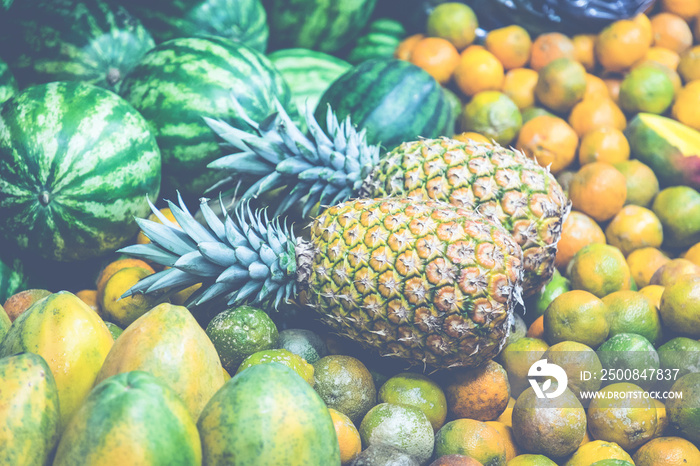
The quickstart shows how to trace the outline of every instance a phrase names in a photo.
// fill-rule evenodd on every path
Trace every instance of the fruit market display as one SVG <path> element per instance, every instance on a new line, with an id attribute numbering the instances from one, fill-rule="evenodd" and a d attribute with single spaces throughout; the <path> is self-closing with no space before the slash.
<path id="1" fill-rule="evenodd" d="M 347 0 L 5 0 L 0 3 L 0 465 L 288 465 L 653 466 L 700 465 L 700 6 L 698 0 L 536 1 Z"/>

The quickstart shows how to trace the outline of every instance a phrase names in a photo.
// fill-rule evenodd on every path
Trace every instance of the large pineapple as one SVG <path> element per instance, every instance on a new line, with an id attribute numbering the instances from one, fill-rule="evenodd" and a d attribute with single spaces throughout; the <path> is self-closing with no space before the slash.
<path id="1" fill-rule="evenodd" d="M 509 233 L 501 226 L 472 211 L 437 202 L 415 202 L 403 199 L 363 199 L 347 201 L 324 210 L 310 225 L 310 242 L 294 237 L 292 232 L 259 212 L 253 214 L 247 206 L 240 207 L 233 216 L 220 220 L 205 202 L 200 206 L 207 225 L 196 222 L 182 203 L 169 205 L 179 226 L 169 221 L 153 208 L 163 224 L 139 219 L 139 225 L 151 240 L 149 244 L 128 246 L 123 252 L 171 267 L 148 277 L 129 291 L 150 293 L 165 289 L 178 290 L 200 282 L 204 285 L 189 299 L 193 305 L 220 298 L 230 304 L 246 300 L 252 303 L 276 304 L 285 299 L 294 299 L 315 309 L 326 323 L 338 332 L 383 355 L 399 357 L 414 363 L 440 368 L 477 365 L 494 357 L 504 344 L 515 303 L 520 297 L 522 251 Z"/>
<path id="2" fill-rule="evenodd" d="M 294 124 L 280 104 L 278 111 L 259 124 L 245 118 L 257 134 L 251 134 L 217 120 L 207 119 L 208 124 L 231 146 L 240 152 L 225 156 L 211 163 L 209 167 L 229 172 L 228 184 L 242 178 L 258 180 L 241 198 L 246 199 L 280 188 L 287 191 L 275 214 L 282 214 L 299 202 L 304 203 L 304 216 L 317 204 L 334 204 L 356 196 L 371 198 L 391 196 L 406 198 L 415 201 L 432 199 L 471 209 L 502 223 L 523 249 L 525 274 L 523 284 L 525 295 L 530 295 L 549 281 L 554 269 L 554 259 L 564 217 L 568 214 L 570 205 L 557 181 L 548 171 L 520 152 L 506 149 L 496 144 L 467 143 L 445 138 L 406 142 L 380 159 L 380 147 L 366 145 L 364 131 L 358 133 L 348 118 L 340 125 L 329 107 L 327 115 L 328 134 L 324 133 L 307 108 L 306 120 L 310 136 L 306 137 Z"/>

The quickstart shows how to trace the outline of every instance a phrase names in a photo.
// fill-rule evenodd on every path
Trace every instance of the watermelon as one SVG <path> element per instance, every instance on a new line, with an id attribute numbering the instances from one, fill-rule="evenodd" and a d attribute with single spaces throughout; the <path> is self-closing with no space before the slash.
<path id="1" fill-rule="evenodd" d="M 18 91 L 18 87 L 16 82 L 7 64 L 0 58 L 0 105 L 7 100 Z"/>
<path id="2" fill-rule="evenodd" d="M 6 102 L 0 110 L 0 219 L 0 238 L 25 252 L 29 251 L 46 259 L 68 261 L 97 257 L 122 245 L 139 231 L 133 217 L 144 217 L 150 211 L 146 197 L 156 198 L 159 192 L 161 163 L 159 150 L 146 122 L 134 108 L 116 94 L 101 88 L 80 82 L 55 82 L 27 88 Z"/>
<path id="3" fill-rule="evenodd" d="M 348 71 L 334 82 L 325 92 L 316 108 L 316 117 L 320 123 L 324 125 L 327 108 L 329 104 L 340 120 L 349 115 L 356 126 L 367 130 L 367 139 L 370 144 L 382 144 L 388 151 L 405 141 L 415 140 L 419 137 L 431 138 L 453 135 L 456 116 L 452 101 L 443 90 L 439 83 L 424 70 L 408 62 L 396 59 L 373 59 L 364 62 Z"/>
<path id="4" fill-rule="evenodd" d="M 358 64 L 364 61 L 375 58 L 392 58 L 396 49 L 402 40 L 406 35 L 406 30 L 400 22 L 389 18 L 381 18 L 371 22 L 365 33 L 357 39 L 356 43 L 348 55 L 347 60 L 353 64 Z"/>
<path id="5" fill-rule="evenodd" d="M 321 52 L 297 48 L 295 49 L 284 49 L 271 53 L 268 57 L 289 85 L 292 93 L 292 98 L 298 110 L 303 112 L 307 105 L 313 111 L 324 92 L 336 79 L 352 67 L 349 63 L 339 58 Z"/>
<path id="6" fill-rule="evenodd" d="M 133 371 L 116 375 L 95 386 L 66 428 L 59 442 L 53 466 L 92 465 L 124 465 L 129 464 L 175 466 L 201 465 L 201 444 L 196 425 L 177 393 L 163 382 L 152 375 L 142 371 Z"/>
<path id="7" fill-rule="evenodd" d="M 268 16 L 271 43 L 276 48 L 306 48 L 331 53 L 337 51 L 357 37 L 366 24 L 372 13 L 375 6 L 376 0 L 263 0 Z"/>
<path id="8" fill-rule="evenodd" d="M 147 1 L 135 0 L 126 0 L 123 4 L 129 11 L 139 18 L 159 43 L 176 38 L 205 34 L 225 37 L 242 43 L 261 52 L 265 52 L 268 38 L 267 16 L 260 0 L 151 0 Z"/>
<path id="9" fill-rule="evenodd" d="M 23 0 L 18 2 L 0 24 L 0 55 L 5 58 L 13 71 L 20 87 L 54 81 L 83 81 L 113 90 L 117 89 L 122 78 L 155 43 L 147 30 L 121 6 L 108 4 L 105 0 Z"/>
<path id="10" fill-rule="evenodd" d="M 163 158 L 163 190 L 167 196 L 173 196 L 176 188 L 186 197 L 201 196 L 202 192 L 223 175 L 219 172 L 207 168 L 208 163 L 223 155 L 219 145 L 220 141 L 203 120 L 203 116 L 225 120 L 237 127 L 248 128 L 247 123 L 239 117 L 231 95 L 236 98 L 253 120 L 259 121 L 275 111 L 275 98 L 295 114 L 290 104 L 291 94 L 281 75 L 263 54 L 242 44 L 220 37 L 209 36 L 205 37 L 175 39 L 159 45 L 146 55 L 123 82 L 120 94 L 135 106 L 149 122 L 154 130 Z"/>
<path id="11" fill-rule="evenodd" d="M 6 257 L 5 253 L 0 259 L 0 305 L 5 302 L 8 298 L 16 293 L 29 288 L 24 271 L 23 263 L 19 258 L 11 257 Z"/>

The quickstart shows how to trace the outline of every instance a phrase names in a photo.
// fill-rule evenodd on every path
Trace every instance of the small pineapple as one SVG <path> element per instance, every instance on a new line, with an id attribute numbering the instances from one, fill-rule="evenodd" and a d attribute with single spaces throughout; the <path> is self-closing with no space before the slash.
<path id="1" fill-rule="evenodd" d="M 334 204 L 357 196 L 365 198 L 400 197 L 415 201 L 426 200 L 444 201 L 460 207 L 478 210 L 481 214 L 501 222 L 523 248 L 525 274 L 523 282 L 524 294 L 530 296 L 550 280 L 554 269 L 554 259 L 563 221 L 571 206 L 560 186 L 547 169 L 540 166 L 520 152 L 506 149 L 496 144 L 467 143 L 445 138 L 414 141 L 404 143 L 380 159 L 380 147 L 366 144 L 364 131 L 357 132 L 349 119 L 339 123 L 329 107 L 327 115 L 328 134 L 324 133 L 308 108 L 305 116 L 310 136 L 306 137 L 294 124 L 279 104 L 278 111 L 259 124 L 246 117 L 246 121 L 258 134 L 251 134 L 217 120 L 206 119 L 211 128 L 232 147 L 240 152 L 225 156 L 211 163 L 208 167 L 229 172 L 229 177 L 224 183 L 251 177 L 258 180 L 241 198 L 247 199 L 275 189 L 286 190 L 286 196 L 276 211 L 277 215 L 287 212 L 294 204 L 303 203 L 304 216 L 319 204 Z"/>
<path id="2" fill-rule="evenodd" d="M 310 241 L 294 237 L 293 232 L 244 205 L 221 221 L 204 201 L 200 207 L 207 225 L 196 222 L 180 200 L 180 207 L 168 203 L 177 223 L 161 218 L 162 224 L 139 218 L 138 223 L 151 242 L 127 247 L 122 252 L 172 267 L 145 278 L 127 293 L 151 293 L 166 289 L 175 291 L 203 281 L 203 286 L 190 297 L 190 303 L 196 305 L 219 299 L 231 304 L 246 300 L 253 304 L 278 304 L 282 301 L 294 299 L 316 310 L 324 322 L 336 331 L 385 356 L 398 357 L 415 364 L 440 368 L 477 365 L 493 358 L 500 350 L 506 339 L 515 304 L 520 298 L 522 251 L 510 234 L 501 226 L 472 211 L 434 201 L 418 202 L 390 198 L 350 200 L 327 209 L 310 224 Z"/>

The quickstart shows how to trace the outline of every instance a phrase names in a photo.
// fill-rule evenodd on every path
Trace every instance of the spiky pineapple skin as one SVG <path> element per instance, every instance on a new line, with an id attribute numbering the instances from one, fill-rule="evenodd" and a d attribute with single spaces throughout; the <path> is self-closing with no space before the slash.
<path id="1" fill-rule="evenodd" d="M 495 145 L 480 143 L 464 143 L 453 139 L 442 138 L 406 142 L 386 155 L 365 182 L 360 192 L 363 197 L 404 197 L 413 201 L 430 200 L 442 201 L 467 209 L 475 209 L 488 218 L 496 219 L 511 233 L 523 250 L 523 291 L 526 296 L 533 294 L 550 280 L 554 270 L 554 260 L 563 222 L 570 209 L 570 204 L 562 189 L 549 171 L 528 158 L 523 153 Z"/>
<path id="2" fill-rule="evenodd" d="M 416 364 L 438 368 L 478 365 L 493 358 L 504 344 L 515 303 L 519 298 L 522 269 L 522 250 L 505 229 L 474 212 L 439 202 L 415 202 L 404 199 L 364 199 L 349 201 L 327 209 L 311 224 L 311 242 L 314 248 L 313 262 L 308 284 L 302 287 L 301 300 L 323 315 L 322 320 L 338 332 L 385 356 L 396 356 Z"/>

